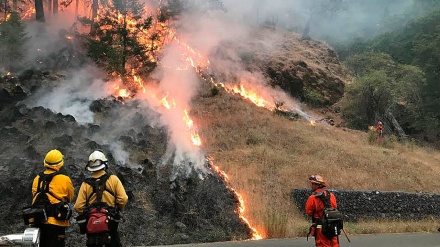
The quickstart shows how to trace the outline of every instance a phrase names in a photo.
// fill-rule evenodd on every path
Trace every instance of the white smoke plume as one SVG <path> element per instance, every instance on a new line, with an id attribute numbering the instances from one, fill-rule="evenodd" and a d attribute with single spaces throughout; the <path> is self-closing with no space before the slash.
<path id="1" fill-rule="evenodd" d="M 148 94 L 144 95 L 140 94 L 137 96 L 149 100 L 151 105 L 156 105 L 156 109 L 161 115 L 160 120 L 163 126 L 167 127 L 169 135 L 169 139 L 167 151 L 162 160 L 162 164 L 173 163 L 180 172 L 187 173 L 194 169 L 204 171 L 205 156 L 203 151 L 192 143 L 191 134 L 196 133 L 195 124 L 191 125 L 189 117 L 190 105 L 191 99 L 196 95 L 200 80 L 191 65 L 186 59 L 187 58 L 175 44 L 171 44 L 166 50 L 158 68 L 154 71 L 153 76 L 159 83 L 158 88 L 146 88 L 151 95 Z M 159 104 L 157 98 L 161 98 L 168 103 L 168 107 L 163 106 L 163 103 Z"/>
<path id="2" fill-rule="evenodd" d="M 94 66 L 88 66 L 68 74 L 66 79 L 61 78 L 57 81 L 52 82 L 51 87 L 44 87 L 26 100 L 26 104 L 31 107 L 40 106 L 50 109 L 54 112 L 71 115 L 80 123 L 93 123 L 93 114 L 89 108 L 91 102 L 97 99 L 109 96 L 111 92 L 107 90 L 105 83 L 98 75 L 104 76 L 104 73 Z"/>

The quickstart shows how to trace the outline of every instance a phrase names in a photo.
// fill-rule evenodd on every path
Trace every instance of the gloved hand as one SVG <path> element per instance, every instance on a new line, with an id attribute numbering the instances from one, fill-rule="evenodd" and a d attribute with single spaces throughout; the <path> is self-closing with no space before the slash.
<path id="1" fill-rule="evenodd" d="M 308 242 L 308 237 L 311 236 L 315 237 L 315 235 L 316 223 L 311 223 L 313 224 L 309 227 L 309 231 L 307 235 L 307 240 Z"/>

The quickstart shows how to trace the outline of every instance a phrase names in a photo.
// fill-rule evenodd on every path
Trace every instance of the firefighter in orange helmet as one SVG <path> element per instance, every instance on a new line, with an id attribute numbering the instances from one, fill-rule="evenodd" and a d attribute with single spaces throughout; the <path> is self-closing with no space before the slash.
<path id="1" fill-rule="evenodd" d="M 325 208 L 324 202 L 319 197 L 324 193 L 330 193 L 330 203 L 333 208 L 337 208 L 336 198 L 333 193 L 329 192 L 324 189 L 327 185 L 325 180 L 319 175 L 310 175 L 309 180 L 313 193 L 309 197 L 306 203 L 305 210 L 306 208 L 306 214 L 312 217 L 312 225 L 309 234 L 315 237 L 315 241 L 316 247 L 339 247 L 339 243 L 338 236 L 335 236 L 329 239 L 322 233 L 322 225 L 320 225 L 320 220 L 323 216 L 324 206 Z"/>

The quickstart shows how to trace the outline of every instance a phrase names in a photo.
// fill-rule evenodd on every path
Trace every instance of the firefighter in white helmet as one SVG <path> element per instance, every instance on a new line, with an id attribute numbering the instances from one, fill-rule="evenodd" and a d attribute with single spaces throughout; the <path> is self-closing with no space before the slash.
<path id="1" fill-rule="evenodd" d="M 118 212 L 123 211 L 128 199 L 125 189 L 118 177 L 115 175 L 110 175 L 107 173 L 108 161 L 106 156 L 100 149 L 90 154 L 86 169 L 92 173 L 90 178 L 86 179 L 81 185 L 76 202 L 74 206 L 75 211 L 81 216 L 91 208 L 98 200 L 101 196 L 101 202 L 109 206 L 109 212 Z M 108 246 L 117 247 L 122 246 L 120 242 L 118 231 L 117 232 L 118 223 L 112 221 L 109 225 L 109 230 L 108 234 L 110 238 L 110 241 L 103 243 L 99 243 L 100 239 L 98 235 L 88 233 L 88 228 L 86 229 L 87 237 L 87 246 Z M 97 193 L 96 188 L 92 185 L 100 182 L 102 183 L 100 187 L 102 187 L 101 192 Z"/>

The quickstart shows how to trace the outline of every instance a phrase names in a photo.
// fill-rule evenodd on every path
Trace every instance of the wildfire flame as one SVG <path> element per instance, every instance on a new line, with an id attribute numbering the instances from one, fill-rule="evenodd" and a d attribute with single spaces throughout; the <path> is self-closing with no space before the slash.
<path id="1" fill-rule="evenodd" d="M 213 160 L 215 160 L 211 157 L 210 156 L 209 161 L 209 162 L 214 171 L 221 176 L 226 183 L 227 188 L 232 192 L 234 193 L 239 202 L 238 213 L 240 219 L 250 228 L 252 236 L 252 240 L 259 240 L 263 239 L 262 235 L 260 234 L 256 228 L 252 227 L 249 221 L 244 215 L 246 207 L 245 206 L 245 202 L 242 195 L 235 190 L 235 189 L 230 186 L 229 181 L 229 176 L 222 170 L 217 166 L 213 164 Z"/>
<path id="2" fill-rule="evenodd" d="M 192 131 L 191 132 L 191 140 L 193 144 L 193 145 L 197 146 L 201 146 L 201 139 L 199 135 L 193 130 L 193 121 L 189 116 L 186 109 L 184 109 L 184 120 L 187 126 L 188 130 Z"/>
<path id="3" fill-rule="evenodd" d="M 119 84 L 115 83 L 113 85 L 113 89 L 114 89 L 116 93 L 113 94 L 119 97 L 125 98 L 129 98 L 130 96 L 130 94 L 127 89 L 123 88 L 119 88 L 121 87 Z"/>
<path id="4" fill-rule="evenodd" d="M 155 23 L 153 29 L 158 38 L 152 39 L 153 33 L 148 30 L 144 30 L 138 34 L 138 39 L 152 51 L 156 51 L 156 53 L 148 54 L 150 61 L 156 61 L 162 49 L 168 44 L 172 42 L 180 48 L 182 60 L 186 62 L 186 66 L 173 69 L 180 70 L 186 70 L 193 68 L 202 78 L 202 70 L 207 68 L 210 64 L 208 59 L 176 36 L 176 31 L 163 23 Z M 130 98 L 134 96 L 133 92 L 147 94 L 143 79 L 140 77 L 135 68 L 128 68 L 131 70 L 129 82 L 119 80 L 112 84 L 113 95 L 122 98 Z M 258 240 L 263 238 L 256 228 L 252 227 L 250 222 L 245 216 L 245 202 L 242 195 L 235 190 L 230 184 L 228 175 L 216 165 L 211 164 L 212 170 L 220 176 L 224 180 L 227 187 L 230 191 L 234 193 L 239 203 L 237 213 L 242 221 L 251 229 L 252 239 Z M 273 104 L 263 98 L 256 93 L 246 89 L 244 85 L 233 87 L 223 85 L 228 92 L 236 93 L 253 102 L 260 107 L 274 107 Z M 184 109 L 182 120 L 190 134 L 192 144 L 196 147 L 202 146 L 202 141 L 194 126 L 194 122 L 190 117 L 187 110 Z M 163 106 L 165 109 L 170 110 L 176 109 L 176 101 L 166 93 L 165 95 L 156 99 L 158 104 Z M 137 21 L 129 16 L 125 16 L 118 14 L 115 18 L 120 23 L 125 23 L 128 30 L 133 30 L 138 28 Z M 98 11 L 97 21 L 106 13 L 105 7 L 101 6 Z M 101 29 L 110 28 L 102 25 Z M 31 13 L 35 13 L 35 9 L 33 9 Z"/>
<path id="5" fill-rule="evenodd" d="M 243 84 L 241 84 L 238 86 L 236 85 L 231 88 L 233 89 L 229 89 L 236 93 L 241 95 L 244 98 L 249 100 L 259 107 L 265 107 L 263 108 L 273 109 L 275 108 L 275 104 L 270 102 L 266 100 L 255 92 L 249 91 L 251 90 L 246 90 Z"/>

